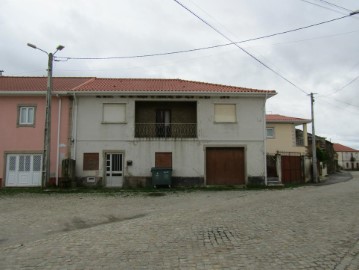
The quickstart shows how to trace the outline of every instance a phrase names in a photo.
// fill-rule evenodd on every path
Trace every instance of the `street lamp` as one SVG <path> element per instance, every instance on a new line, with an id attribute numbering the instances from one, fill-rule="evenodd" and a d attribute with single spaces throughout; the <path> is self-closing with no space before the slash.
<path id="1" fill-rule="evenodd" d="M 48 70 L 47 68 L 48 74 L 47 82 L 46 103 L 45 123 L 44 134 L 44 149 L 42 167 L 42 189 L 48 185 L 50 176 L 50 152 L 51 130 L 51 98 L 53 87 L 52 71 L 53 67 L 53 57 L 57 51 L 63 50 L 65 46 L 59 45 L 54 53 L 49 53 L 42 49 L 32 44 L 28 43 L 26 45 L 34 49 L 40 50 L 48 55 Z"/>

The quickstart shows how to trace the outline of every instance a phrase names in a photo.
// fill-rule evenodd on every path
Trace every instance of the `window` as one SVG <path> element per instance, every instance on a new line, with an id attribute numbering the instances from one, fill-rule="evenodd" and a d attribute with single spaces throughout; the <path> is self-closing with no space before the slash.
<path id="1" fill-rule="evenodd" d="M 99 154 L 97 153 L 84 153 L 83 156 L 83 170 L 98 170 L 99 168 Z"/>
<path id="2" fill-rule="evenodd" d="M 215 118 L 214 116 L 215 122 L 222 123 L 235 123 L 236 121 L 236 105 L 234 104 L 215 104 L 214 106 L 215 114 Z"/>
<path id="3" fill-rule="evenodd" d="M 126 119 L 126 104 L 114 103 L 106 103 L 108 104 L 103 104 L 103 123 L 125 123 Z"/>
<path id="4" fill-rule="evenodd" d="M 172 168 L 172 152 L 156 152 L 155 155 L 155 167 L 160 168 Z"/>
<path id="5" fill-rule="evenodd" d="M 33 106 L 19 106 L 18 113 L 19 113 L 18 120 L 18 125 L 21 126 L 33 126 L 35 123 L 35 107 Z"/>
<path id="6" fill-rule="evenodd" d="M 274 128 L 266 128 L 266 137 L 269 138 L 274 138 L 275 137 Z"/>

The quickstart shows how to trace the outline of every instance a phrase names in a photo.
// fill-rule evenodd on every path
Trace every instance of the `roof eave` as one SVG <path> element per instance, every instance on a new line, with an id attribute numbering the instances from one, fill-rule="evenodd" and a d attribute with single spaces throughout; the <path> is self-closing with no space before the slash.
<path id="1" fill-rule="evenodd" d="M 0 96 L 42 96 L 47 94 L 46 90 L 44 91 L 0 91 Z M 68 95 L 68 92 L 66 91 L 52 91 L 52 95 L 56 96 L 57 95 Z"/>
<path id="2" fill-rule="evenodd" d="M 269 98 L 277 94 L 276 92 L 262 92 L 258 93 L 254 92 L 217 92 L 195 91 L 187 91 L 189 92 L 181 91 L 68 91 L 67 94 L 72 95 L 74 94 L 79 95 L 87 96 L 96 95 L 118 95 L 149 96 L 147 95 L 156 96 L 162 96 L 166 95 L 171 96 L 222 96 L 243 97 L 264 97 Z"/>

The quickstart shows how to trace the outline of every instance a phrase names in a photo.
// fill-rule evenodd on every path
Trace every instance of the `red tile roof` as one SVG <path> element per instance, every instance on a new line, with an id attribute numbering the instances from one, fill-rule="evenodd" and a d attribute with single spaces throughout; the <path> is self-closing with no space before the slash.
<path id="1" fill-rule="evenodd" d="M 359 152 L 359 150 L 354 149 L 343 145 L 341 144 L 335 143 L 334 142 L 333 147 L 336 152 Z"/>
<path id="2" fill-rule="evenodd" d="M 266 117 L 266 122 L 269 123 L 290 123 L 299 124 L 310 123 L 311 121 L 310 119 L 294 118 L 296 117 L 285 116 L 277 114 L 267 114 Z"/>
<path id="3" fill-rule="evenodd" d="M 262 90 L 247 88 L 230 86 L 200 82 L 175 79 L 143 79 L 113 78 L 86 78 L 81 77 L 77 78 L 67 77 L 54 77 L 54 91 L 93 92 L 151 92 L 184 93 L 233 93 L 266 94 L 270 97 L 277 93 L 273 90 Z M 46 91 L 47 77 L 12 77 L 2 76 L 0 79 L 0 93 L 3 91 Z"/>
<path id="4" fill-rule="evenodd" d="M 76 89 L 78 91 L 101 91 L 105 92 L 120 91 L 137 91 L 144 92 L 142 91 L 159 92 L 199 92 L 232 93 L 262 93 L 275 94 L 275 91 L 269 91 L 223 85 L 200 82 L 175 79 L 109 79 L 97 78 Z"/>
<path id="5" fill-rule="evenodd" d="M 0 91 L 46 91 L 47 87 L 47 77 L 16 77 L 0 76 Z M 53 77 L 53 87 L 54 91 L 68 91 L 84 83 L 90 79 L 85 77 Z"/>

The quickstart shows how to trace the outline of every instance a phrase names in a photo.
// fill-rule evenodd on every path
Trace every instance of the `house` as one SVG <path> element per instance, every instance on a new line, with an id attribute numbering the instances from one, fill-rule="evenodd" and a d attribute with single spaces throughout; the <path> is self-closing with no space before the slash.
<path id="1" fill-rule="evenodd" d="M 119 79 L 97 78 L 54 78 L 51 140 L 51 175 L 57 181 L 61 180 L 60 162 L 68 157 L 76 161 L 76 174 L 79 184 L 112 187 L 131 187 L 148 186 L 151 182 L 151 167 L 172 168 L 173 185 L 240 185 L 252 183 L 265 183 L 265 101 L 275 95 L 276 91 L 269 91 L 174 79 Z M 10 102 L 2 101 L 1 115 L 12 115 L 7 118 L 2 116 L 5 126 L 12 124 L 11 130 L 1 135 L 0 162 L 5 186 L 30 186 L 29 182 L 17 180 L 21 176 L 24 166 L 30 166 L 32 174 L 39 173 L 40 163 L 33 160 L 41 158 L 43 146 L 44 110 L 46 78 L 0 77 L 0 94 Z M 35 123 L 24 127 L 18 125 L 19 114 L 23 109 L 25 115 L 34 112 Z M 33 181 L 30 185 L 39 185 Z M 23 165 L 28 158 L 29 162 Z"/>
<path id="2" fill-rule="evenodd" d="M 266 99 L 276 94 L 276 91 L 266 91 L 175 79 L 108 79 L 94 78 L 93 80 L 72 91 L 75 116 L 73 120 L 73 146 L 72 153 L 77 165 L 76 175 L 84 182 L 100 183 L 105 186 L 145 186 L 150 183 L 152 167 L 172 167 L 173 185 L 241 185 L 256 182 L 265 183 L 265 155 L 264 148 L 265 138 L 264 134 L 265 130 L 264 108 Z"/>
<path id="3" fill-rule="evenodd" d="M 334 149 L 337 154 L 337 158 L 338 164 L 341 168 L 349 170 L 359 170 L 359 150 L 354 149 L 343 145 L 338 143 L 334 143 Z"/>
<path id="4" fill-rule="evenodd" d="M 45 97 L 47 86 L 47 77 L 14 77 L 0 76 L 0 123 L 1 127 L 0 138 L 0 186 L 13 187 L 24 187 L 41 186 L 42 155 L 44 147 L 44 135 L 45 113 L 46 106 Z M 55 78 L 52 102 L 51 133 L 51 155 L 50 160 L 51 180 L 53 184 L 58 183 L 61 172 L 61 161 L 69 156 L 70 150 L 70 137 L 71 119 L 70 115 L 72 103 L 71 98 L 66 92 L 85 82 L 89 78 Z"/>
<path id="5" fill-rule="evenodd" d="M 267 175 L 274 181 L 278 181 L 285 184 L 294 183 L 302 183 L 310 180 L 310 161 L 307 155 L 308 148 L 307 125 L 311 120 L 276 114 L 266 114 L 266 140 L 267 158 Z M 297 126 L 302 126 L 302 130 L 296 129 Z"/>
<path id="6" fill-rule="evenodd" d="M 321 137 L 316 135 L 316 150 L 319 176 L 323 177 L 329 174 L 335 173 L 336 172 L 338 168 L 337 163 L 336 153 L 334 149 L 333 143 L 327 140 L 325 139 L 327 138 Z M 308 133 L 308 143 L 311 147 L 312 143 L 312 134 Z M 312 154 L 310 151 L 309 155 L 312 156 Z"/>

